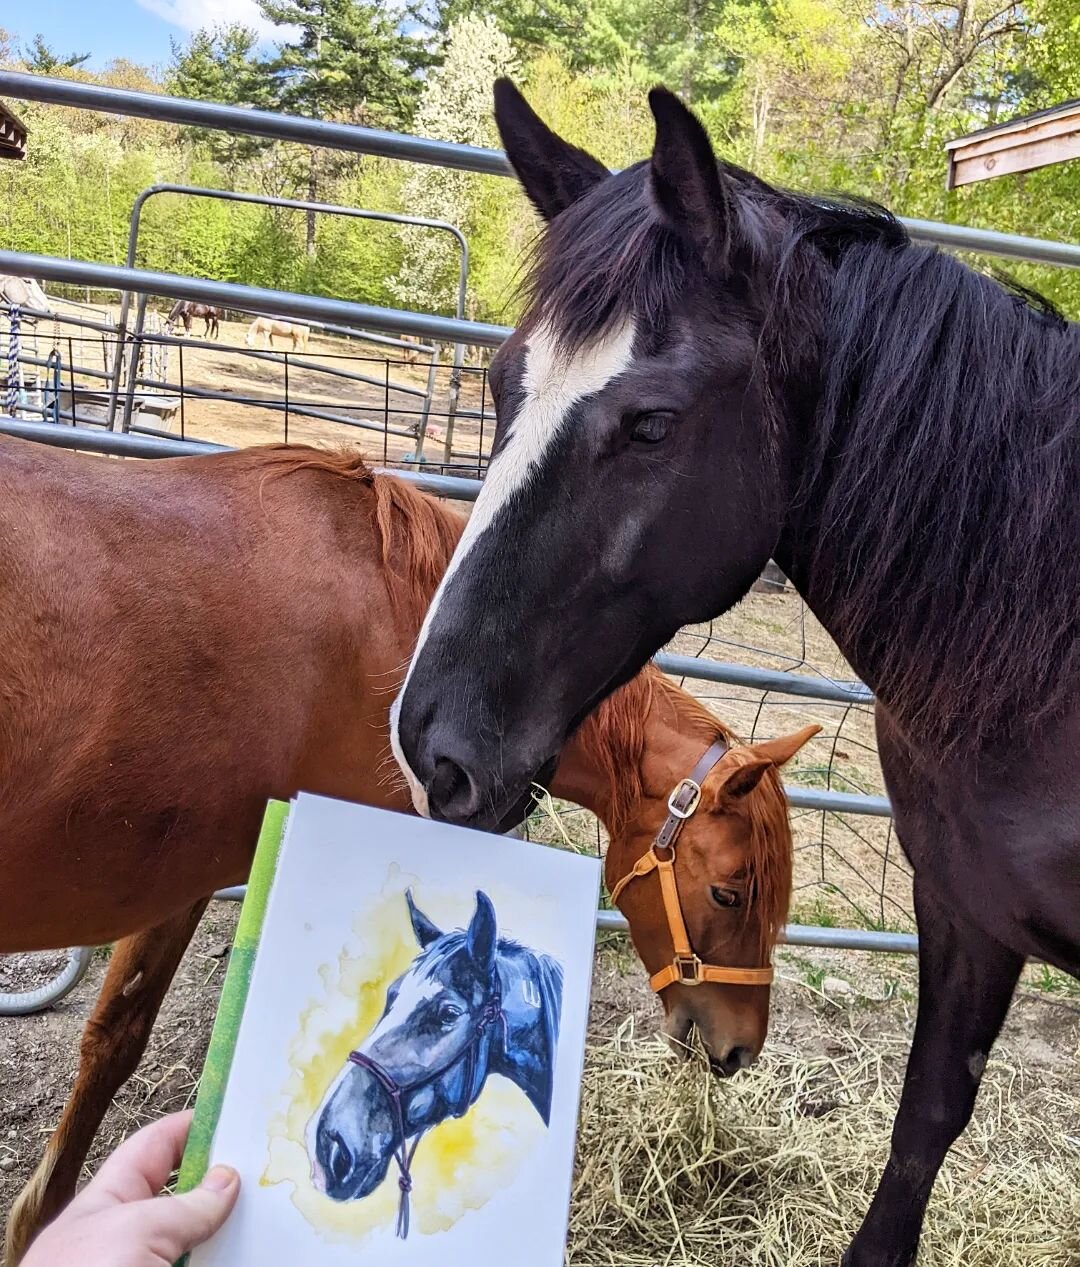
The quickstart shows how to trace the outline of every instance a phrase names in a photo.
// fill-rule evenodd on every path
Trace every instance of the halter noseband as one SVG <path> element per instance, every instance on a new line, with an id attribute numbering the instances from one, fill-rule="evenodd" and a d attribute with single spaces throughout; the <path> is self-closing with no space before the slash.
<path id="1" fill-rule="evenodd" d="M 702 783 L 715 766 L 730 749 L 724 740 L 718 738 L 703 754 L 688 777 L 681 780 L 669 797 L 667 817 L 648 850 L 612 890 L 611 899 L 615 904 L 627 885 L 634 879 L 658 871 L 663 902 L 674 950 L 673 963 L 650 976 L 650 986 L 657 993 L 673 983 L 689 986 L 710 983 L 758 986 L 771 984 L 773 977 L 773 967 L 750 968 L 719 966 L 703 963 L 692 948 L 683 915 L 674 868 L 675 848 L 683 828 L 700 804 Z"/>
<path id="2" fill-rule="evenodd" d="M 400 1194 L 396 1231 L 399 1238 L 407 1239 L 410 1223 L 410 1194 L 412 1190 L 411 1164 L 424 1130 L 419 1131 L 409 1146 L 404 1102 L 405 1095 L 420 1089 L 445 1073 L 464 1057 L 466 1061 L 465 1076 L 465 1108 L 469 1106 L 476 1069 L 477 1048 L 487 1030 L 494 1024 L 501 1023 L 506 1034 L 506 1018 L 502 1007 L 501 986 L 496 968 L 493 977 L 492 992 L 474 1023 L 473 1032 L 463 1053 L 459 1053 L 418 1082 L 403 1086 L 378 1062 L 363 1052 L 352 1050 L 346 1061 L 370 1072 L 386 1093 L 390 1102 L 401 1141 L 393 1153 L 399 1169 L 398 1185 Z"/>

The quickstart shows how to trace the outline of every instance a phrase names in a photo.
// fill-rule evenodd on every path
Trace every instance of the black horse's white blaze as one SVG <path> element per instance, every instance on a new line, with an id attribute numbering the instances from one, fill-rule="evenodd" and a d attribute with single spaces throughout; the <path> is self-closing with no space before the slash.
<path id="1" fill-rule="evenodd" d="M 576 405 L 606 388 L 630 366 L 635 340 L 635 322 L 628 318 L 580 349 L 566 350 L 556 331 L 541 323 L 528 337 L 521 387 L 521 404 L 513 419 L 504 443 L 492 460 L 475 506 L 422 625 L 408 675 L 391 709 L 391 742 L 393 753 L 408 782 L 415 810 L 426 817 L 429 813 L 427 790 L 416 776 L 402 750 L 399 734 L 400 701 L 430 633 L 438 627 L 440 605 L 479 540 L 492 526 L 503 509 L 510 505 L 540 470 Z"/>

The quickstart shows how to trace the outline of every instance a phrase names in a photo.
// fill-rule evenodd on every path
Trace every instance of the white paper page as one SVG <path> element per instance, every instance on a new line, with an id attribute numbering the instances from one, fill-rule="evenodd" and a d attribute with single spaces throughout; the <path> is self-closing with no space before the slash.
<path id="1" fill-rule="evenodd" d="M 562 1267 L 599 888 L 599 862 L 563 851 L 302 794 L 291 811 L 210 1160 L 236 1166 L 244 1184 L 237 1208 L 222 1232 L 191 1255 L 191 1267 L 354 1267 L 357 1262 L 475 1266 L 504 1260 L 520 1267 Z M 438 1117 L 441 1103 L 503 1058 L 505 1073 L 488 1072 L 475 1102 L 422 1134 L 410 1164 L 409 1235 L 399 1238 L 399 1164 L 389 1155 L 396 1119 L 390 1095 L 369 1068 L 348 1062 L 349 1052 L 366 1045 L 403 1089 L 404 1112 Z M 487 946 L 501 989 L 497 1014 L 460 1007 L 470 987 L 476 999 Z M 423 955 L 404 894 L 410 889 L 427 936 L 473 927 L 474 938 L 440 939 Z M 385 1158 L 386 1176 L 368 1195 L 347 1196 L 357 1174 L 374 1183 Z M 404 972 L 397 999 L 378 1032 L 389 985 Z M 561 1005 L 555 1040 L 552 1001 L 560 994 L 550 960 L 562 966 Z M 485 939 L 491 914 L 478 914 L 478 889 L 490 903 L 497 940 Z M 312 1169 L 321 1138 L 327 1165 Z M 338 1200 L 319 1190 L 338 1182 Z M 439 1091 L 420 1085 L 432 1071 Z M 454 1063 L 439 1075 L 438 1054 Z"/>

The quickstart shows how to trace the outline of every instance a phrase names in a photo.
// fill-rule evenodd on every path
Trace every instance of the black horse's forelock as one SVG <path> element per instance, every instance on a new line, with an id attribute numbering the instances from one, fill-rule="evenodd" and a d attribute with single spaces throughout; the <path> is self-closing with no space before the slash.
<path id="1" fill-rule="evenodd" d="M 535 260 L 523 286 L 529 312 L 527 322 L 544 324 L 567 350 L 577 349 L 597 338 L 630 316 L 644 328 L 660 329 L 685 293 L 693 262 L 690 247 L 661 221 L 651 204 L 644 164 L 639 164 L 610 177 L 560 214 L 539 238 Z"/>
<path id="2" fill-rule="evenodd" d="M 897 718 L 928 738 L 983 737 L 991 728 L 1027 726 L 1056 711 L 1080 674 L 1080 495 L 1080 408 L 1076 395 L 1080 337 L 1040 295 L 977 272 L 946 253 L 911 243 L 903 226 L 885 209 L 855 199 L 816 199 L 774 189 L 750 174 L 722 163 L 731 199 L 732 230 L 744 258 L 759 269 L 759 355 L 767 413 L 772 413 L 774 379 L 814 366 L 804 394 L 819 401 L 795 511 L 804 519 L 813 506 L 814 529 L 807 567 L 809 595 L 843 646 L 865 650 L 879 695 Z M 650 197 L 647 164 L 638 164 L 602 182 L 553 221 L 543 236 L 528 283 L 529 323 L 543 322 L 566 347 L 582 346 L 627 317 L 656 333 L 709 298 L 691 249 L 660 217 Z"/>
<path id="3" fill-rule="evenodd" d="M 538 242 L 535 257 L 524 286 L 530 323 L 543 323 L 570 350 L 584 345 L 630 317 L 643 329 L 661 334 L 672 314 L 685 310 L 691 290 L 699 299 L 706 294 L 708 281 L 691 245 L 667 224 L 655 206 L 650 192 L 648 164 L 640 163 L 613 175 L 565 210 L 550 224 Z M 872 202 L 847 198 L 810 198 L 774 189 L 752 174 L 728 163 L 721 168 L 732 193 L 730 230 L 736 259 L 760 263 L 766 255 L 795 258 L 799 244 L 810 241 L 827 258 L 858 242 L 874 240 L 894 247 L 908 242 L 906 232 L 892 215 Z M 779 238 L 768 230 L 781 226 Z"/>

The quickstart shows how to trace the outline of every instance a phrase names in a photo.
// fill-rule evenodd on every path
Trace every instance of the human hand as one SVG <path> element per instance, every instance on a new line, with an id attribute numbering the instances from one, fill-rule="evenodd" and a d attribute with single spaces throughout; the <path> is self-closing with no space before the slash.
<path id="1" fill-rule="evenodd" d="M 239 1192 L 239 1175 L 229 1167 L 214 1166 L 197 1189 L 179 1196 L 158 1195 L 179 1162 L 190 1127 L 191 1113 L 185 1112 L 164 1117 L 138 1131 L 120 1146 L 89 1183 L 31 1245 L 21 1267 L 156 1267 L 171 1267 L 185 1252 L 208 1239 L 224 1222 L 234 1206 Z"/>

